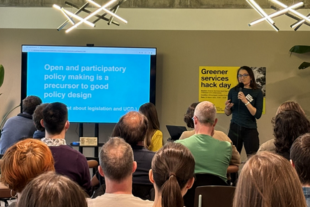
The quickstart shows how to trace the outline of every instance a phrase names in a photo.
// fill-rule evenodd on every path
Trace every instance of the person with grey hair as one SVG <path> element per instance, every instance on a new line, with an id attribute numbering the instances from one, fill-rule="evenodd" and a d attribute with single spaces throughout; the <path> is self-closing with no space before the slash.
<path id="1" fill-rule="evenodd" d="M 232 153 L 232 144 L 226 141 L 221 141 L 213 138 L 212 135 L 214 132 L 214 128 L 217 122 L 216 113 L 216 109 L 213 103 L 206 101 L 203 102 L 199 103 L 195 109 L 193 118 L 195 133 L 194 135 L 186 139 L 176 141 L 176 143 L 180 143 L 189 149 L 193 155 L 195 160 L 195 174 L 199 173 L 202 174 L 211 174 L 217 176 L 226 182 L 227 178 L 226 176 L 228 167 L 231 159 Z"/>
<path id="2" fill-rule="evenodd" d="M 137 167 L 137 164 L 134 160 L 133 151 L 130 145 L 124 141 L 124 139 L 116 137 L 112 137 L 100 150 L 100 164 L 98 168 L 100 175 L 105 177 L 106 189 L 104 194 L 93 199 L 88 199 L 88 207 L 97 207 L 102 206 L 109 207 L 116 206 L 139 207 L 144 207 L 153 206 L 153 202 L 147 200 L 143 200 L 139 198 L 132 195 L 132 175 L 135 171 Z"/>

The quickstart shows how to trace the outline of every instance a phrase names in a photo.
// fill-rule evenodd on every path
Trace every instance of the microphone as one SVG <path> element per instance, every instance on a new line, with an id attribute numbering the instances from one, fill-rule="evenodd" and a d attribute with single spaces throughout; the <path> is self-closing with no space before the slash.
<path id="1" fill-rule="evenodd" d="M 244 83 L 240 82 L 239 82 L 238 86 L 239 88 L 239 92 L 243 90 L 242 89 L 244 88 Z"/>

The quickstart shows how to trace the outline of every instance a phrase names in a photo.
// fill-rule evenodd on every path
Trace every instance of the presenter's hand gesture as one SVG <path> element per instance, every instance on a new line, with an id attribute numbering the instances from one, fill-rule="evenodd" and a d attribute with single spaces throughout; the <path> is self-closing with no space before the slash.
<path id="1" fill-rule="evenodd" d="M 245 96 L 243 92 L 239 92 L 238 95 L 238 99 L 240 99 L 244 104 L 248 102 L 248 101 Z"/>
<path id="2" fill-rule="evenodd" d="M 232 109 L 230 108 L 235 104 L 231 103 L 231 100 L 227 100 L 225 103 L 225 108 L 228 110 Z"/>

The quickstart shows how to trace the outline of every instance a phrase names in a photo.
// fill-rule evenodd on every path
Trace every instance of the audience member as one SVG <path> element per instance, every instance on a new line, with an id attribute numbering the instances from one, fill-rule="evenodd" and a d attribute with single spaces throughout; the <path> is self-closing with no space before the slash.
<path id="1" fill-rule="evenodd" d="M 85 193 L 75 182 L 64 176 L 55 174 L 54 172 L 49 172 L 41 175 L 32 180 L 25 188 L 22 193 L 17 205 L 19 207 L 87 207 L 86 197 Z"/>
<path id="2" fill-rule="evenodd" d="M 41 120 L 41 124 L 45 127 L 45 131 L 46 137 L 41 140 L 49 146 L 52 152 L 55 162 L 55 169 L 58 174 L 64 175 L 68 177 L 74 181 L 80 186 L 89 194 L 91 193 L 90 176 L 87 161 L 84 155 L 77 151 L 66 145 L 65 134 L 69 127 L 68 117 L 68 113 L 66 105 L 56 102 L 47 105 L 43 111 L 43 120 Z"/>
<path id="3" fill-rule="evenodd" d="M 244 166 L 239 177 L 234 197 L 233 207 L 273 207 L 277 206 L 286 207 L 306 207 L 306 203 L 303 194 L 301 184 L 295 171 L 288 161 L 281 156 L 268 152 L 260 152 L 250 158 Z"/>
<path id="4" fill-rule="evenodd" d="M 152 206 L 153 202 L 141 199 L 133 196 L 132 191 L 132 173 L 136 171 L 137 163 L 134 161 L 132 147 L 128 144 L 121 138 L 114 137 L 109 140 L 102 148 L 100 151 L 100 166 L 97 168 L 100 174 L 105 177 L 106 191 L 104 195 L 99 196 L 94 199 L 89 199 L 88 202 L 89 207 L 95 207 L 99 206 L 112 207 L 116 206 L 139 207 L 139 206 L 143 207 Z"/>
<path id="5" fill-rule="evenodd" d="M 41 121 L 43 118 L 43 111 L 48 104 L 42 104 L 37 106 L 33 114 L 33 121 L 37 130 L 34 132 L 33 137 L 34 138 L 38 138 L 40 139 L 45 137 L 45 128 L 41 125 Z"/>
<path id="6" fill-rule="evenodd" d="M 296 111 L 305 116 L 305 112 L 304 111 L 298 103 L 293 101 L 287 101 L 283 103 L 278 107 L 276 114 L 277 116 L 280 112 L 284 111 L 288 111 L 291 110 Z M 274 144 L 275 142 L 275 138 L 274 138 L 272 139 L 271 139 L 262 144 L 259 149 L 258 152 L 263 151 L 269 151 L 275 153 L 276 153 L 276 149 Z M 272 122 L 274 121 L 273 119 Z"/>
<path id="7" fill-rule="evenodd" d="M 291 163 L 292 165 L 295 169 L 298 175 L 302 185 L 304 195 L 306 199 L 307 206 L 310 207 L 310 134 L 308 133 L 303 135 L 296 139 L 291 148 L 290 153 Z"/>
<path id="8" fill-rule="evenodd" d="M 157 112 L 155 105 L 152 103 L 147 103 L 140 106 L 139 111 L 140 112 L 147 117 L 148 121 L 148 129 L 146 134 L 145 145 L 148 149 L 154 152 L 158 151 L 163 145 L 163 135 L 161 131 L 159 130 L 160 128 Z"/>
<path id="9" fill-rule="evenodd" d="M 127 143 L 131 145 L 134 155 L 134 159 L 138 165 L 137 169 L 133 175 L 133 184 L 143 184 L 152 185 L 149 180 L 148 175 L 149 171 L 151 168 L 151 163 L 155 153 L 150 151 L 145 148 L 143 142 L 144 142 L 144 138 L 148 128 L 148 121 L 144 115 L 138 112 L 129 112 L 122 117 L 116 125 L 112 133 L 112 137 L 120 137 L 124 139 Z"/>
<path id="10" fill-rule="evenodd" d="M 194 182 L 194 175 L 195 161 L 191 153 L 187 148 L 180 144 L 174 143 L 169 143 L 162 148 L 156 153 L 152 162 L 152 168 L 149 174 L 151 182 L 154 184 L 155 192 L 155 197 L 154 206 L 159 207 L 183 207 L 184 205 L 182 197 L 186 194 L 187 190 L 191 188 Z"/>
<path id="11" fill-rule="evenodd" d="M 233 144 L 229 137 L 223 132 L 221 131 L 214 130 L 212 137 L 221 141 L 227 141 L 231 143 L 232 145 L 232 156 L 230 161 L 230 165 L 235 165 L 239 167 L 239 164 L 241 164 L 240 155 L 236 148 Z M 187 127 L 192 128 L 194 128 L 193 115 L 194 117 L 194 111 L 199 102 L 197 102 L 191 104 L 189 108 L 188 106 L 187 112 L 184 116 L 184 120 L 187 125 Z M 183 132 L 180 138 L 179 137 L 180 140 L 185 139 L 195 134 L 195 130 L 194 129 L 192 130 Z"/>
<path id="12" fill-rule="evenodd" d="M 7 120 L 2 130 L 2 132 L 0 142 L 0 154 L 4 154 L 7 149 L 15 143 L 22 139 L 32 137 L 34 132 L 36 129 L 34 124 L 32 120 L 32 115 L 37 105 L 40 105 L 42 102 L 40 98 L 36 96 L 27 96 L 22 102 L 22 110 L 23 112 L 14 117 L 11 118 Z"/>
<path id="13" fill-rule="evenodd" d="M 283 111 L 289 110 L 293 110 L 298 112 L 304 115 L 306 115 L 304 111 L 300 105 L 297 102 L 293 101 L 287 101 L 283 103 L 278 107 L 276 114 L 276 115 Z"/>
<path id="14" fill-rule="evenodd" d="M 121 117 L 119 121 L 114 128 L 112 133 L 112 137 L 120 137 L 124 139 L 127 143 L 131 145 L 132 149 L 133 149 L 134 159 L 137 163 L 137 168 L 133 175 L 133 195 L 145 199 L 152 199 L 151 195 L 150 190 L 152 190 L 153 186 L 149 179 L 148 173 L 151 168 L 151 163 L 155 153 L 149 150 L 144 147 L 144 140 L 148 127 L 148 122 L 145 116 L 138 112 L 129 112 L 122 117 Z M 100 185 L 104 184 L 104 179 L 100 175 L 98 171 L 95 178 L 93 176 L 92 183 L 93 186 L 97 185 L 100 180 Z M 97 191 L 95 195 L 104 193 L 99 191 Z"/>
<path id="15" fill-rule="evenodd" d="M 54 171 L 54 161 L 50 149 L 43 143 L 39 140 L 31 139 L 25 139 L 15 144 L 8 149 L 5 153 L 2 159 L 1 172 L 1 182 L 12 190 L 20 194 L 28 183 L 33 179 L 39 175 L 45 172 L 50 171 Z M 15 206 L 15 202 L 9 206 Z"/>
<path id="16" fill-rule="evenodd" d="M 195 173 L 199 173 L 210 174 L 218 176 L 226 182 L 227 178 L 226 175 L 229 164 L 231 159 L 232 153 L 232 144 L 226 141 L 222 141 L 215 139 L 211 136 L 214 132 L 214 128 L 217 122 L 216 115 L 216 108 L 211 102 L 205 101 L 198 104 L 194 112 L 193 121 L 194 121 L 195 135 L 185 139 L 175 141 L 176 143 L 180 143 L 187 147 L 191 152 L 195 159 Z"/>
<path id="17" fill-rule="evenodd" d="M 262 146 L 260 151 L 268 151 L 279 154 L 289 160 L 290 158 L 290 150 L 291 146 L 297 137 L 306 133 L 310 132 L 310 123 L 308 119 L 302 114 L 296 111 L 291 110 L 289 111 L 283 111 L 276 115 L 275 119 L 273 121 L 273 127 L 274 135 L 275 139 L 273 145 L 268 144 L 269 146 Z"/>

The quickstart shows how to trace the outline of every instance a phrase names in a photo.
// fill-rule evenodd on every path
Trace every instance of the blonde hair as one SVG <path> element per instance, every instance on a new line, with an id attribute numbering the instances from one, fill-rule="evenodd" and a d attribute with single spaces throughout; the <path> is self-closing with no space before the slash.
<path id="1" fill-rule="evenodd" d="M 289 162 L 288 160 L 278 155 L 265 151 L 251 157 L 244 166 L 241 172 L 236 189 L 233 203 L 233 207 L 273 207 L 277 206 L 286 207 L 307 207 L 306 202 L 303 194 L 302 187 L 296 172 Z"/>

